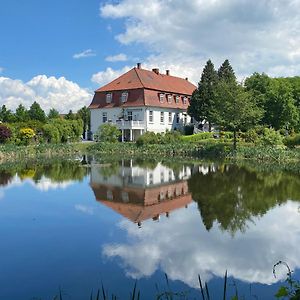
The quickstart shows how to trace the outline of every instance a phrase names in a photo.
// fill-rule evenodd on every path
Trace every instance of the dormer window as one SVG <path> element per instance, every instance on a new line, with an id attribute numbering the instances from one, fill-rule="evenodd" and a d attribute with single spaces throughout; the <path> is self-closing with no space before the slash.
<path id="1" fill-rule="evenodd" d="M 128 96 L 128 92 L 123 92 L 121 96 L 121 100 L 123 104 L 124 103 L 127 102 Z"/>
<path id="2" fill-rule="evenodd" d="M 188 98 L 187 97 L 183 97 L 183 104 L 187 104 L 187 102 Z"/>
<path id="3" fill-rule="evenodd" d="M 106 103 L 111 103 L 112 101 L 112 93 L 107 93 L 106 96 Z"/>
<path id="4" fill-rule="evenodd" d="M 169 95 L 167 96 L 168 102 L 169 103 L 173 102 L 172 101 L 172 95 Z"/>
<path id="5" fill-rule="evenodd" d="M 164 101 L 165 96 L 162 92 L 160 95 L 160 102 L 163 103 Z"/>
<path id="6" fill-rule="evenodd" d="M 179 95 L 176 95 L 175 101 L 177 102 L 175 103 L 179 103 L 179 97 L 180 99 Z"/>

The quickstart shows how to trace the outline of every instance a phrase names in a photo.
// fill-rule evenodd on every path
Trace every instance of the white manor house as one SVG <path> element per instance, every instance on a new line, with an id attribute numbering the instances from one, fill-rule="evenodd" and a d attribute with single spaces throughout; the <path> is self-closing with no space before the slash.
<path id="1" fill-rule="evenodd" d="M 96 133 L 100 125 L 108 122 L 116 125 L 122 132 L 122 141 L 134 141 L 146 131 L 151 131 L 156 133 L 160 133 L 172 130 L 181 130 L 186 125 L 191 123 L 193 119 L 186 113 L 188 108 L 191 96 L 196 87 L 186 79 L 171 76 L 168 69 L 165 74 L 161 74 L 158 69 L 148 70 L 142 69 L 139 62 L 137 66 L 113 81 L 95 91 L 95 95 L 89 107 L 91 112 L 91 130 L 92 134 Z"/>

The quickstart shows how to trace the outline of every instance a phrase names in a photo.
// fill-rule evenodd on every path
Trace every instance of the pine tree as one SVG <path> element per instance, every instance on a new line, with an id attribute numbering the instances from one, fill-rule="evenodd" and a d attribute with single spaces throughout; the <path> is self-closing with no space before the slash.
<path id="1" fill-rule="evenodd" d="M 15 114 L 15 117 L 17 122 L 24 122 L 28 120 L 29 118 L 28 112 L 25 107 L 21 104 L 17 107 Z"/>
<path id="2" fill-rule="evenodd" d="M 211 114 L 211 109 L 213 105 L 214 100 L 215 90 L 218 80 L 218 76 L 216 71 L 215 71 L 213 63 L 209 60 L 208 60 L 203 70 L 200 81 L 197 88 L 192 95 L 191 100 L 190 107 L 189 105 L 188 113 L 198 121 L 207 120 L 211 125 L 212 121 Z"/>
<path id="3" fill-rule="evenodd" d="M 59 118 L 59 113 L 56 109 L 52 108 L 51 108 L 48 114 L 48 118 L 51 119 Z"/>
<path id="4" fill-rule="evenodd" d="M 36 120 L 41 122 L 45 122 L 46 120 L 46 115 L 44 111 L 36 101 L 31 105 L 31 106 L 28 112 L 29 116 L 31 120 Z"/>
<path id="5" fill-rule="evenodd" d="M 237 80 L 233 69 L 228 59 L 226 59 L 223 63 L 218 70 L 218 76 L 219 80 L 225 81 L 226 83 L 237 84 Z"/>

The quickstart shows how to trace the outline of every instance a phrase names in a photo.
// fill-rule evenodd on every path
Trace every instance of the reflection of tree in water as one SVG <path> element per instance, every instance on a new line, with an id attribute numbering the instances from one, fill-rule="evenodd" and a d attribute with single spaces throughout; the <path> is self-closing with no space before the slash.
<path id="1" fill-rule="evenodd" d="M 196 173 L 189 179 L 189 190 L 192 194 L 193 198 L 197 203 L 202 217 L 203 222 L 207 230 L 211 230 L 214 220 L 218 222 L 222 228 L 229 231 L 233 234 L 238 230 L 245 231 L 247 221 L 251 221 L 251 217 L 263 216 L 266 212 L 277 204 L 281 204 L 289 200 L 300 200 L 300 178 L 298 176 L 283 172 L 259 173 L 252 169 L 231 165 L 229 166 L 220 166 L 215 168 L 215 172 L 210 171 L 206 174 Z"/>
<path id="2" fill-rule="evenodd" d="M 75 180 L 80 181 L 89 173 L 89 169 L 81 165 L 80 162 L 67 160 L 58 161 L 54 161 L 44 162 L 27 162 L 22 164 L 17 164 L 6 166 L 6 170 L 0 170 L 0 185 L 8 185 L 14 175 L 17 174 L 21 180 L 29 178 L 37 182 L 44 176 L 50 179 L 54 182 L 59 182 Z"/>
<path id="3" fill-rule="evenodd" d="M 0 186 L 5 186 L 9 184 L 13 176 L 13 174 L 5 170 L 0 170 Z"/>

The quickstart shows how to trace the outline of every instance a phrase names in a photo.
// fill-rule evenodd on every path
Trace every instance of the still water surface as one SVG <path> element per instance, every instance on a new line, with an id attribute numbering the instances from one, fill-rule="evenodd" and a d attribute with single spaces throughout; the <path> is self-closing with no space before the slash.
<path id="1" fill-rule="evenodd" d="M 173 291 L 186 292 L 189 299 L 200 299 L 198 273 L 208 284 L 212 299 L 221 299 L 224 273 L 228 269 L 229 279 L 228 294 L 233 295 L 237 293 L 245 299 L 272 299 L 287 271 L 279 267 L 277 279 L 273 276 L 272 267 L 279 260 L 286 261 L 295 272 L 294 277 L 300 279 L 300 175 L 279 171 L 265 172 L 246 167 L 220 164 L 194 163 L 186 164 L 163 162 L 124 160 L 107 161 L 92 161 L 88 166 L 79 161 L 61 161 L 42 164 L 30 164 L 8 167 L 0 172 L 0 300 L 41 299 L 52 299 L 61 287 L 65 299 L 88 299 L 92 289 L 96 291 L 103 284 L 107 291 L 115 294 L 121 299 L 128 299 L 136 279 L 143 299 L 153 299 L 157 293 L 166 290 L 165 272 L 167 274 Z"/>

